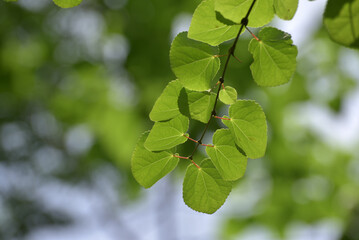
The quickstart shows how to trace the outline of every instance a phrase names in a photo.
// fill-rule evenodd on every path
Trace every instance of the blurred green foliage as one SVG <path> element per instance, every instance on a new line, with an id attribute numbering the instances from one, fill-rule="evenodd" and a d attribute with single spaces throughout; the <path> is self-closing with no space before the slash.
<path id="1" fill-rule="evenodd" d="M 72 9 L 61 9 L 50 2 L 22 1 L 14 3 L 0 2 L 0 124 L 1 138 L 0 161 L 0 185 L 5 186 L 10 180 L 6 178 L 6 172 L 18 168 L 20 173 L 30 171 L 40 180 L 25 188 L 0 188 L 0 239 L 25 239 L 34 229 L 54 225 L 72 225 L 72 219 L 64 213 L 53 212 L 43 207 L 33 195 L 41 183 L 56 179 L 70 185 L 82 182 L 90 182 L 92 173 L 106 164 L 115 169 L 121 180 L 116 184 L 121 201 L 125 203 L 141 198 L 142 192 L 130 173 L 130 157 L 140 133 L 152 127 L 148 115 L 155 101 L 169 81 L 175 79 L 169 64 L 169 49 L 172 38 L 173 22 L 184 14 L 191 14 L 200 1 L 150 0 L 113 1 L 89 0 Z M 263 107 L 269 122 L 269 141 L 265 158 L 248 162 L 248 171 L 242 179 L 236 182 L 236 192 L 230 193 L 233 209 L 220 211 L 222 224 L 218 227 L 219 239 L 235 239 L 247 229 L 254 226 L 263 226 L 285 240 L 290 227 L 298 223 L 314 225 L 321 221 L 333 219 L 338 222 L 343 232 L 343 239 L 358 239 L 357 223 L 359 198 L 357 191 L 359 186 L 357 145 L 346 148 L 332 144 L 316 128 L 305 124 L 303 119 L 315 118 L 317 115 L 301 115 L 301 108 L 309 104 L 318 105 L 330 112 L 333 118 L 339 118 L 345 113 L 344 104 L 346 97 L 358 85 L 354 78 L 343 66 L 342 60 L 349 52 L 331 41 L 324 30 L 320 29 L 306 45 L 299 50 L 297 73 L 288 85 L 275 88 L 260 88 L 254 84 L 249 67 L 253 59 L 247 49 L 249 39 L 241 37 L 235 53 L 244 63 L 230 62 L 227 79 L 229 84 L 237 89 L 240 98 L 256 99 Z M 45 171 L 43 165 L 37 165 L 36 154 L 41 148 L 49 148 L 62 155 L 61 167 Z M 193 136 L 199 135 L 204 125 L 197 121 L 189 127 Z M 189 155 L 194 143 L 187 142 L 178 150 L 185 155 Z M 180 161 L 180 169 L 171 176 L 183 175 L 186 164 Z M 219 51 L 226 53 L 230 44 L 225 44 Z M 217 129 L 218 122 L 211 123 L 210 130 Z M 358 57 L 358 52 L 352 51 L 350 55 Z"/>

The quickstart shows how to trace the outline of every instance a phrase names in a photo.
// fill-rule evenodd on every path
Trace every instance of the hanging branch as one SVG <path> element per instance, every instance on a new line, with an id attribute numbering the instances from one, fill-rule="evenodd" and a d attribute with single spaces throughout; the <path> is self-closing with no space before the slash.
<path id="1" fill-rule="evenodd" d="M 239 37 L 243 30 L 243 29 L 247 27 L 248 23 L 248 18 L 251 12 L 256 1 L 257 0 L 253 0 L 253 1 L 246 15 L 241 21 L 240 25 L 241 25 L 237 35 L 231 47 L 229 48 L 226 60 L 222 74 L 219 80 L 218 88 L 214 105 L 212 110 L 211 115 L 206 125 L 202 134 L 190 156 L 188 158 L 193 161 L 193 157 L 196 152 L 198 148 L 202 143 L 202 141 L 207 131 L 212 118 L 218 118 L 220 117 L 216 117 L 216 108 L 220 92 L 222 88 L 224 81 L 224 79 L 231 56 L 235 57 L 236 58 L 234 55 L 235 50 Z"/>

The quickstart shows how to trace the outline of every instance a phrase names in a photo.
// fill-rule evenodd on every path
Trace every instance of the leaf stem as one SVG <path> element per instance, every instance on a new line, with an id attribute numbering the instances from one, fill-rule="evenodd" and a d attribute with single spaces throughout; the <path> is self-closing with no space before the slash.
<path id="1" fill-rule="evenodd" d="M 189 159 L 189 157 L 185 157 L 177 155 L 173 155 L 173 157 L 174 157 L 182 159 Z"/>
<path id="2" fill-rule="evenodd" d="M 199 142 L 199 141 L 196 140 L 189 137 L 185 135 L 183 135 L 183 136 L 192 141 L 196 143 L 199 143 L 199 144 L 203 146 L 212 147 L 213 147 L 213 145 L 200 143 Z"/>
<path id="3" fill-rule="evenodd" d="M 192 160 L 190 161 L 199 169 L 201 169 L 199 165 L 198 165 Z"/>
<path id="4" fill-rule="evenodd" d="M 189 137 L 185 135 L 183 135 L 183 136 L 192 141 L 196 143 L 198 143 L 198 141 Z"/>
<path id="5" fill-rule="evenodd" d="M 246 25 L 246 30 L 258 41 L 260 41 L 260 39 L 253 33 L 252 32 Z"/>
<path id="6" fill-rule="evenodd" d="M 214 118 L 225 120 L 232 120 L 230 118 L 226 118 L 217 116 L 214 116 Z"/>
<path id="7" fill-rule="evenodd" d="M 221 57 L 228 56 L 228 54 L 225 54 L 221 55 L 214 55 L 214 57 Z"/>
<path id="8" fill-rule="evenodd" d="M 194 164 L 200 169 L 200 168 L 193 160 L 193 156 L 196 152 L 198 148 L 198 146 L 202 144 L 202 141 L 209 126 L 212 119 L 212 118 L 216 118 L 216 108 L 219 96 L 219 94 L 222 88 L 222 86 L 224 82 L 224 77 L 227 70 L 228 64 L 231 56 L 235 57 L 236 58 L 234 55 L 234 51 L 236 47 L 239 37 L 244 28 L 248 25 L 248 17 L 250 14 L 256 1 L 257 0 L 253 0 L 251 5 L 246 15 L 241 21 L 241 26 L 237 35 L 231 47 L 229 48 L 227 57 L 223 70 L 222 74 L 219 80 L 220 84 L 219 84 L 217 93 L 214 105 L 212 111 L 212 113 L 205 127 L 201 136 L 196 145 L 189 158 L 192 162 Z"/>
<path id="9" fill-rule="evenodd" d="M 238 62 L 242 63 L 242 61 L 237 57 L 233 54 L 233 56 Z"/>

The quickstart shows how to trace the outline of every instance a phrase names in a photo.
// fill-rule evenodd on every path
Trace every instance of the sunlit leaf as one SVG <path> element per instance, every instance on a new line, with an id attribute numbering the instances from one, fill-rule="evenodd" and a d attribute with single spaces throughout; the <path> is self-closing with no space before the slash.
<path id="1" fill-rule="evenodd" d="M 246 153 L 247 157 L 252 158 L 259 158 L 264 156 L 266 148 L 267 142 L 267 128 L 266 119 L 264 113 L 262 109 L 256 102 L 248 100 L 238 100 L 235 104 L 231 105 L 229 109 L 229 115 L 232 120 L 223 120 L 223 123 L 228 126 L 234 138 L 237 145 Z"/>
<path id="2" fill-rule="evenodd" d="M 144 147 L 144 143 L 149 134 L 149 130 L 142 135 L 137 144 L 132 157 L 131 163 L 131 167 L 133 175 L 139 184 L 146 188 L 150 187 L 170 172 L 177 166 L 179 159 L 175 157 L 173 157 L 173 153 L 168 151 L 156 152 L 152 152 L 148 150 Z"/>
<path id="3" fill-rule="evenodd" d="M 179 101 L 179 105 L 181 113 L 193 119 L 200 121 L 204 123 L 207 123 L 211 115 L 215 101 L 216 97 L 216 94 L 207 92 L 199 92 L 188 90 L 183 89 L 180 96 Z"/>
<path id="4" fill-rule="evenodd" d="M 223 180 L 218 172 L 212 163 L 209 159 L 204 159 L 200 164 L 200 169 L 193 165 L 188 166 L 185 176 L 183 184 L 183 197 L 185 204 L 194 210 L 205 213 L 211 214 L 218 210 L 222 206 L 230 192 L 232 187 L 232 183 Z"/>
<path id="5" fill-rule="evenodd" d="M 182 135 L 184 135 L 188 129 L 189 125 L 189 121 L 187 117 L 180 114 L 176 117 L 170 120 L 163 122 L 156 122 L 152 128 L 147 139 L 144 144 L 147 149 L 151 151 L 159 151 L 168 149 L 183 143 L 188 139 Z"/>
<path id="6" fill-rule="evenodd" d="M 187 32 L 182 32 L 173 40 L 170 52 L 170 56 L 171 66 L 173 71 L 183 86 L 191 90 L 202 91 L 210 89 L 212 81 L 219 69 L 220 65 L 220 59 L 215 55 L 218 55 L 219 51 L 218 47 L 214 47 L 204 43 L 187 38 Z"/>
<path id="7" fill-rule="evenodd" d="M 54 3 L 58 6 L 62 8 L 71 8 L 79 5 L 82 1 L 83 0 L 53 0 Z"/>
<path id="8" fill-rule="evenodd" d="M 213 136 L 213 147 L 206 147 L 206 151 L 211 160 L 220 174 L 224 180 L 234 181 L 243 176 L 245 172 L 247 164 L 247 158 L 242 154 L 238 151 L 235 145 L 235 141 L 229 129 L 218 129 Z"/>
<path id="9" fill-rule="evenodd" d="M 191 23 L 188 34 L 189 38 L 204 42 L 214 46 L 218 45 L 223 42 L 231 39 L 235 38 L 239 30 L 240 26 L 238 25 L 227 25 L 217 19 L 216 13 L 214 9 L 214 0 L 205 0 L 197 7 L 193 15 Z"/>
<path id="10" fill-rule="evenodd" d="M 293 18 L 296 12 L 298 5 L 298 0 L 274 0 L 274 7 L 276 15 L 281 18 L 285 20 L 289 20 Z"/>
<path id="11" fill-rule="evenodd" d="M 296 62 L 297 50 L 296 46 L 292 44 L 291 36 L 288 34 L 275 28 L 267 27 L 261 30 L 258 35 L 260 41 L 252 39 L 249 45 L 249 51 L 252 53 L 254 60 L 250 67 L 254 79 L 257 84 L 261 86 L 277 86 L 288 82 L 292 76 L 296 68 Z"/>
<path id="12" fill-rule="evenodd" d="M 237 99 L 237 92 L 234 88 L 229 86 L 225 86 L 225 88 L 221 90 L 219 96 L 219 100 L 226 104 L 230 105 L 235 103 Z"/>
<path id="13" fill-rule="evenodd" d="M 245 17 L 253 1 L 254 0 L 215 0 L 215 10 L 220 12 L 224 17 L 238 23 Z M 248 25 L 250 27 L 260 27 L 270 22 L 274 16 L 273 0 L 257 0 L 253 7 L 252 11 L 247 19 L 249 20 Z"/>
<path id="14" fill-rule="evenodd" d="M 156 101 L 152 110 L 149 115 L 150 119 L 153 121 L 162 121 L 170 119 L 180 114 L 178 104 L 178 100 L 180 93 L 183 88 L 182 84 L 177 80 L 174 80 L 169 83 L 163 91 L 162 93 Z"/>
<path id="15" fill-rule="evenodd" d="M 359 0 L 328 0 L 324 15 L 324 24 L 332 40 L 336 42 L 345 46 L 355 48 L 359 48 Z"/>

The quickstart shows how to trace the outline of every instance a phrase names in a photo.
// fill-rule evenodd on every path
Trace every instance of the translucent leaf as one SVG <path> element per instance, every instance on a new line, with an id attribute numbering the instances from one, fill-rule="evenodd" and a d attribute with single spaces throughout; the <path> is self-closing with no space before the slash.
<path id="1" fill-rule="evenodd" d="M 71 8 L 79 5 L 82 1 L 83 0 L 53 0 L 54 3 L 58 6 L 62 8 Z"/>
<path id="2" fill-rule="evenodd" d="M 245 172 L 247 164 L 247 158 L 242 154 L 238 151 L 235 145 L 234 139 L 229 129 L 218 129 L 213 136 L 213 141 L 214 147 L 206 147 L 206 151 L 208 155 L 211 159 L 216 168 L 224 180 L 231 181 L 237 180 L 243 176 Z"/>
<path id="3" fill-rule="evenodd" d="M 298 5 L 298 0 L 274 0 L 274 6 L 275 12 L 277 15 L 279 17 L 285 20 L 289 20 L 293 18 L 296 12 Z"/>
<path id="4" fill-rule="evenodd" d="M 264 156 L 267 143 L 267 130 L 266 119 L 264 113 L 262 109 L 256 102 L 248 100 L 238 100 L 235 104 L 231 105 L 229 109 L 229 113 L 231 120 L 223 120 L 223 122 L 230 130 L 234 138 L 237 145 L 246 153 L 247 157 L 254 159 Z"/>
<path id="5" fill-rule="evenodd" d="M 214 0 L 205 0 L 197 7 L 193 15 L 191 23 L 188 34 L 189 38 L 207 43 L 213 46 L 216 46 L 225 41 L 235 38 L 239 30 L 240 26 L 236 25 L 229 26 L 224 23 L 218 20 L 214 8 Z"/>
<path id="6" fill-rule="evenodd" d="M 154 152 L 149 151 L 144 147 L 144 143 L 149 134 L 149 130 L 142 135 L 137 144 L 131 159 L 131 167 L 133 175 L 139 184 L 146 188 L 150 187 L 174 169 L 178 165 L 179 158 L 173 157 L 173 153 L 169 152 L 170 151 Z"/>
<path id="7" fill-rule="evenodd" d="M 342 1 L 334 0 L 328 0 L 324 15 L 324 24 L 332 40 L 342 45 L 349 47 L 355 48 L 359 48 L 359 0 L 340 0 Z"/>
<path id="8" fill-rule="evenodd" d="M 187 38 L 187 32 L 182 32 L 174 39 L 171 46 L 170 55 L 171 66 L 173 71 L 183 86 L 191 90 L 202 91 L 210 89 L 212 80 L 216 75 L 220 66 L 220 59 L 214 55 L 218 55 L 219 51 L 218 47 L 214 47 L 207 44 L 190 39 Z"/>
<path id="9" fill-rule="evenodd" d="M 234 104 L 237 100 L 237 92 L 233 87 L 227 86 L 225 88 L 221 90 L 219 96 L 219 100 L 223 102 L 224 104 L 228 104 L 229 105 Z"/>
<path id="10" fill-rule="evenodd" d="M 147 149 L 151 151 L 159 151 L 169 149 L 177 145 L 184 143 L 188 139 L 182 135 L 184 135 L 188 129 L 189 125 L 189 121 L 187 117 L 180 114 L 176 117 L 170 120 L 163 122 L 156 122 L 152 128 L 147 139 L 144 144 Z"/>
<path id="11" fill-rule="evenodd" d="M 170 119 L 180 114 L 178 104 L 178 100 L 180 93 L 183 88 L 182 84 L 177 80 L 174 80 L 169 83 L 163 91 L 159 98 L 156 101 L 152 110 L 149 115 L 150 119 L 153 121 L 162 121 Z"/>
<path id="12" fill-rule="evenodd" d="M 207 123 L 211 115 L 215 101 L 216 97 L 216 94 L 207 92 L 199 92 L 188 90 L 183 89 L 179 98 L 179 105 L 181 113 L 192 118 L 193 119 L 200 121 L 204 123 Z"/>
<path id="13" fill-rule="evenodd" d="M 194 165 L 192 164 L 188 167 L 185 176 L 183 184 L 183 197 L 185 204 L 194 210 L 205 213 L 211 214 L 218 210 L 222 206 L 230 192 L 232 187 L 232 183 L 223 180 L 216 169 L 212 163 L 209 159 L 205 159 L 200 163 L 201 168 L 199 169 Z"/>
<path id="14" fill-rule="evenodd" d="M 277 86 L 288 82 L 296 69 L 296 62 L 297 50 L 296 46 L 292 44 L 291 36 L 288 34 L 275 28 L 267 27 L 261 30 L 258 35 L 260 41 L 252 39 L 249 45 L 249 51 L 252 53 L 254 60 L 250 67 L 254 79 L 257 84 L 261 86 Z"/>
<path id="15" fill-rule="evenodd" d="M 254 0 L 215 0 L 215 10 L 220 12 L 224 17 L 238 23 L 245 17 L 253 1 Z M 249 21 L 248 24 L 249 27 L 260 27 L 270 22 L 274 16 L 273 0 L 257 0 L 254 5 L 253 9 L 248 18 Z"/>

